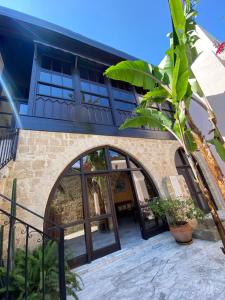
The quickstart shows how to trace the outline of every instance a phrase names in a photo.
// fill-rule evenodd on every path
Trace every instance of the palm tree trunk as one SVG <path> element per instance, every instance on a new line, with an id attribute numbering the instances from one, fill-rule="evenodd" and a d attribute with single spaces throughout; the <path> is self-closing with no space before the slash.
<path id="1" fill-rule="evenodd" d="M 222 250 L 225 255 L 225 229 L 220 219 L 208 189 L 205 186 L 202 180 L 196 165 L 190 153 L 185 148 L 185 152 L 190 165 L 194 175 L 196 182 L 196 183 L 201 191 L 203 196 L 209 207 L 212 217 L 217 228 L 219 234 L 222 241 L 223 247 L 221 247 Z"/>
<path id="2" fill-rule="evenodd" d="M 197 127 L 192 119 L 188 110 L 186 110 L 186 112 L 187 120 L 196 142 L 199 150 L 202 156 L 206 162 L 208 166 L 211 173 L 215 179 L 218 186 L 224 199 L 225 199 L 225 176 L 222 171 L 215 158 L 209 146 L 204 139 L 200 131 Z"/>

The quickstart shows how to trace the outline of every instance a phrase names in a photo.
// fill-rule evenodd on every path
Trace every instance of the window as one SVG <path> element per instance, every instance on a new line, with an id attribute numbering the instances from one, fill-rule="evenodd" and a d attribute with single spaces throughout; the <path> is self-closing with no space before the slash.
<path id="1" fill-rule="evenodd" d="M 123 102 L 119 101 L 115 101 L 116 110 L 117 109 L 122 110 L 133 111 L 136 107 L 136 105 L 131 103 Z"/>
<path id="2" fill-rule="evenodd" d="M 67 99 L 68 100 L 73 100 L 74 96 L 74 92 L 73 85 L 72 76 L 70 76 L 72 73 L 72 67 L 70 63 L 65 62 L 52 58 L 43 55 L 41 63 L 42 70 L 40 71 L 38 89 L 38 94 L 55 98 Z"/>
<path id="3" fill-rule="evenodd" d="M 71 63 L 66 62 L 50 57 L 43 55 L 41 59 L 41 66 L 44 70 L 45 69 L 57 72 L 62 73 L 69 75 L 72 75 L 72 67 Z"/>
<path id="4" fill-rule="evenodd" d="M 80 76 L 82 79 L 86 79 L 86 80 L 95 82 L 99 83 L 104 84 L 105 82 L 103 74 L 103 70 L 102 72 L 97 70 L 88 69 L 88 68 L 81 67 L 80 70 Z"/>
<path id="5" fill-rule="evenodd" d="M 83 97 L 82 101 L 84 103 L 101 106 L 108 107 L 110 106 L 110 104 L 108 96 L 108 92 L 107 88 L 104 84 L 104 78 L 101 72 L 97 70 L 96 71 L 83 68 L 80 69 L 81 85 L 81 90 Z"/>
<path id="6" fill-rule="evenodd" d="M 88 104 L 97 105 L 108 107 L 109 107 L 109 99 L 107 98 L 97 96 L 89 94 L 83 93 L 83 102 Z"/>

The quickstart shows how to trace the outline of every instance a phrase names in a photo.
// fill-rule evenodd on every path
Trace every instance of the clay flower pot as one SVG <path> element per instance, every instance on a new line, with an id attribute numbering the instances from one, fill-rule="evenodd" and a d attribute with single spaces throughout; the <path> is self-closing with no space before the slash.
<path id="1" fill-rule="evenodd" d="M 186 223 L 182 224 L 174 226 L 171 225 L 169 226 L 171 234 L 172 234 L 175 239 L 177 243 L 182 244 L 191 244 L 192 242 L 192 232 L 193 232 L 192 228 L 189 223 Z"/>

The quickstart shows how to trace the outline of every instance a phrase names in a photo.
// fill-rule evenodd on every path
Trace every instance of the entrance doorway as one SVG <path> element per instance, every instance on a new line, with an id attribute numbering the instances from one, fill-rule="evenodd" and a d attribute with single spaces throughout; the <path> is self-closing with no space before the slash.
<path id="1" fill-rule="evenodd" d="M 69 166 L 66 169 L 57 181 L 51 193 L 46 210 L 46 218 L 64 226 L 65 230 L 65 246 L 71 267 L 77 266 L 95 259 L 122 248 L 125 244 L 130 242 L 132 237 L 136 235 L 142 238 L 146 239 L 167 229 L 167 225 L 160 220 L 156 220 L 149 207 L 149 202 L 159 195 L 150 177 L 141 165 L 134 159 L 122 151 L 107 146 L 95 149 L 86 153 L 77 159 Z"/>

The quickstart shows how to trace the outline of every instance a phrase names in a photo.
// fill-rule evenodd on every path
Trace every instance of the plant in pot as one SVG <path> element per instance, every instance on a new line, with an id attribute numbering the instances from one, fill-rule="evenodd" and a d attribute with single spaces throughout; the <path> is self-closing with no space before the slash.
<path id="1" fill-rule="evenodd" d="M 192 199 L 165 199 L 157 198 L 150 202 L 149 206 L 156 218 L 166 218 L 168 222 L 170 231 L 177 243 L 182 244 L 188 244 L 192 243 L 192 233 L 193 231 L 189 221 L 195 219 L 204 219 L 204 212 L 200 209 L 195 206 Z"/>

